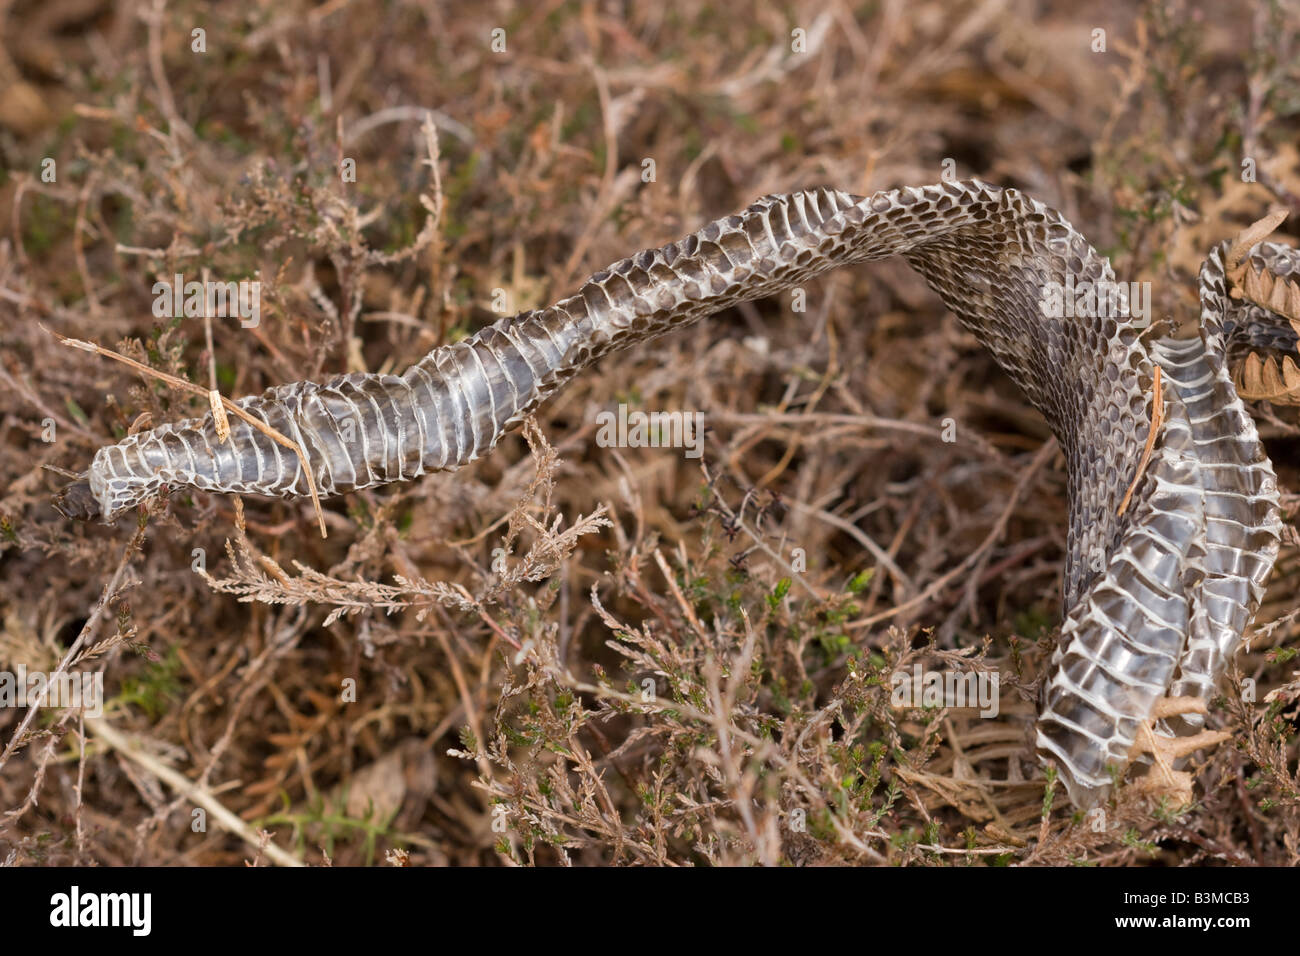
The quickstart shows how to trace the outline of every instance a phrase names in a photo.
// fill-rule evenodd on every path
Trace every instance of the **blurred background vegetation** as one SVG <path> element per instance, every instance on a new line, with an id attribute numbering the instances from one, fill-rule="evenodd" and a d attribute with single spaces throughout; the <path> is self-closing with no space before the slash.
<path id="1" fill-rule="evenodd" d="M 105 670 L 107 707 L 99 719 L 64 711 L 0 711 L 0 860 L 22 864 L 238 864 L 244 861 L 358 864 L 1296 864 L 1300 848 L 1294 652 L 1297 539 L 1291 527 L 1241 675 L 1258 681 L 1258 703 L 1217 701 L 1212 719 L 1235 736 L 1204 761 L 1195 806 L 1150 808 L 1121 790 L 1100 830 L 1074 813 L 1035 761 L 1030 726 L 1058 618 L 1066 520 L 1065 469 L 1041 417 L 901 261 L 844 271 L 809 284 L 806 312 L 784 299 L 747 304 L 652 345 L 607 358 L 539 413 L 538 430 L 466 469 L 324 502 L 329 538 L 318 537 L 310 505 L 179 492 L 117 527 L 73 524 L 52 511 L 49 495 L 101 447 L 135 428 L 204 413 L 204 401 L 57 342 L 47 329 L 96 342 L 232 397 L 303 378 L 395 369 L 510 312 L 550 304 L 609 261 L 674 239 L 765 194 L 826 183 L 855 193 L 970 176 L 1022 189 L 1064 212 L 1113 263 L 1119 279 L 1151 281 L 1156 314 L 1176 322 L 1196 317 L 1195 272 L 1206 251 L 1279 203 L 1300 215 L 1300 14 L 1289 2 L 847 2 L 522 3 L 16 0 L 0 7 L 0 667 L 51 670 L 74 647 L 73 671 Z M 890 708 L 886 675 L 916 662 L 1002 673 L 1001 713 Z M 153 317 L 152 283 L 176 274 L 262 281 L 262 324 L 193 320 Z M 710 432 L 700 462 L 661 448 L 599 449 L 594 415 L 621 402 L 643 410 L 702 410 Z M 1300 454 L 1294 412 L 1255 406 L 1293 521 Z"/>

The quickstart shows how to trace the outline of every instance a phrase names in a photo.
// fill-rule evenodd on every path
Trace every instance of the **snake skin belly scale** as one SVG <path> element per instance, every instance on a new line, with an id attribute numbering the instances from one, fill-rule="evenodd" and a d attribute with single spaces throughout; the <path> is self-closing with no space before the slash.
<path id="1" fill-rule="evenodd" d="M 1210 697 L 1259 605 L 1281 535 L 1276 480 L 1250 417 L 1233 387 L 1225 358 L 1229 337 L 1273 337 L 1265 310 L 1231 301 L 1225 290 L 1222 246 L 1211 252 L 1202 271 L 1199 337 L 1141 340 L 1144 329 L 1127 316 L 1054 319 L 1041 306 L 1047 283 L 1114 281 L 1110 266 L 1058 212 L 1017 192 L 974 181 L 887 191 L 863 198 L 827 188 L 768 197 L 681 240 L 617 262 L 553 306 L 499 321 L 462 342 L 436 349 L 401 376 L 354 374 L 324 382 L 283 385 L 239 401 L 239 406 L 303 446 L 322 498 L 464 465 L 487 453 L 503 435 L 600 356 L 684 326 L 736 303 L 778 293 L 837 266 L 903 255 L 996 359 L 1052 427 L 1066 458 L 1069 485 L 1069 516 L 1061 638 L 1043 688 L 1036 742 L 1043 759 L 1056 761 L 1072 802 L 1085 808 L 1102 799 L 1131 759 L 1140 728 L 1165 695 Z M 169 485 L 286 497 L 309 494 L 297 455 L 241 421 L 222 444 L 210 415 L 141 432 L 97 452 L 86 480 L 68 489 L 61 505 L 68 514 L 113 518 Z M 1163 427 L 1126 512 L 1118 513 L 1148 441 L 1156 365 L 1166 383 Z M 1261 243 L 1252 254 L 1286 271 L 1294 266 L 1294 249 Z M 1191 733 L 1203 719 L 1194 714 L 1158 722 L 1161 735 Z"/>

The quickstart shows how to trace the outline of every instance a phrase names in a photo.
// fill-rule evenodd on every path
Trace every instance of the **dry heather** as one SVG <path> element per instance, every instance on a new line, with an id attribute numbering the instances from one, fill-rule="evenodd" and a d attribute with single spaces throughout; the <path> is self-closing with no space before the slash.
<path id="1" fill-rule="evenodd" d="M 808 285 L 805 310 L 788 297 L 743 306 L 646 348 L 606 358 L 487 459 L 463 470 L 324 502 L 325 539 L 310 505 L 177 492 L 113 528 L 62 519 L 49 497 L 103 445 L 136 428 L 203 413 L 207 400 L 56 341 L 53 332 L 88 340 L 230 397 L 351 370 L 395 370 L 511 311 L 548 304 L 613 259 L 675 238 L 766 193 L 823 183 L 856 192 L 938 181 L 946 170 L 1021 188 L 1063 210 L 1130 280 L 1150 280 L 1157 315 L 1194 316 L 1194 271 L 1206 250 L 1280 203 L 1300 222 L 1300 17 L 1293 3 L 1119 3 L 1029 2 L 737 3 L 190 3 L 23 0 L 1 4 L 0 109 L 0 670 L 104 672 L 104 713 L 0 707 L 0 860 L 13 863 L 808 864 L 1294 864 L 1300 857 L 1296 665 L 1296 410 L 1252 405 L 1280 474 L 1288 529 L 1270 592 L 1236 676 L 1257 682 L 1255 703 L 1220 697 L 1211 716 L 1233 739 L 1201 760 L 1195 805 L 1150 808 L 1123 789 L 1101 828 L 1075 814 L 1032 755 L 1030 721 L 1059 616 L 1066 496 L 1063 463 L 1041 418 L 901 261 L 842 272 Z M 153 282 L 174 276 L 261 280 L 261 322 L 153 317 Z M 1001 711 L 891 708 L 888 675 L 914 666 L 1000 672 Z M 701 410 L 708 429 L 700 460 L 670 448 L 600 448 L 596 415 L 622 403 L 634 410 Z"/>

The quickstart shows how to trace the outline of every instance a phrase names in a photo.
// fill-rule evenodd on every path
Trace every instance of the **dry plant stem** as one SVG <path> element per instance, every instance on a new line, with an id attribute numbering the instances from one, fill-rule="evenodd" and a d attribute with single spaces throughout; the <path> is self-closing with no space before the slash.
<path id="1" fill-rule="evenodd" d="M 779 861 L 779 841 L 765 840 L 759 832 L 753 813 L 751 798 L 755 780 L 752 772 L 742 772 L 741 755 L 733 752 L 731 744 L 730 722 L 723 719 L 722 714 L 733 714 L 742 674 L 748 674 L 753 659 L 756 637 L 747 613 L 742 608 L 741 615 L 747 637 L 731 666 L 724 694 L 719 687 L 720 674 L 716 659 L 711 661 L 706 671 L 708 693 L 712 702 L 713 724 L 728 785 L 736 795 L 734 802 L 749 836 L 753 849 L 765 866 L 776 866 Z M 656 548 L 655 557 L 662 570 L 667 571 L 660 553 Z M 673 590 L 680 602 L 680 593 L 674 583 Z M 689 616 L 694 623 L 693 613 Z M 683 604 L 685 610 L 690 606 Z"/>
<path id="2" fill-rule="evenodd" d="M 78 773 L 75 788 L 75 812 L 74 810 L 76 859 L 79 863 L 85 857 L 85 833 L 83 825 L 82 813 L 84 802 L 85 773 L 87 752 L 86 743 L 86 720 L 84 709 L 79 715 L 79 721 L 76 737 L 78 752 Z"/>
<path id="3" fill-rule="evenodd" d="M 437 628 L 434 632 L 452 672 L 454 684 L 460 697 L 465 716 L 476 739 L 476 761 L 481 776 L 486 780 L 493 780 L 491 766 L 483 752 L 486 742 L 483 726 L 479 717 L 479 713 L 457 657 L 452 648 L 445 628 Z M 451 622 L 444 621 L 449 627 Z"/>
<path id="4" fill-rule="evenodd" d="M 702 626 L 697 617 L 692 606 L 685 599 L 671 570 L 668 566 L 659 548 L 653 552 L 655 560 L 679 607 L 694 630 L 699 631 L 703 630 Z"/>
<path id="5" fill-rule="evenodd" d="M 217 825 L 255 848 L 263 850 L 271 860 L 283 866 L 296 867 L 305 866 L 303 862 L 277 845 L 268 841 L 264 844 L 253 830 L 247 824 L 218 801 L 210 791 L 196 784 L 174 769 L 164 764 L 151 754 L 136 745 L 124 734 L 103 718 L 86 718 L 86 726 L 92 734 L 124 757 L 140 765 L 143 769 L 160 779 L 181 796 L 208 811 Z"/>
<path id="6" fill-rule="evenodd" d="M 222 398 L 218 386 L 216 369 L 211 316 L 204 313 L 205 340 L 208 357 L 210 388 L 208 393 L 209 403 L 219 442 L 226 443 L 230 436 L 230 427 L 222 402 Z M 203 279 L 204 287 L 207 287 L 208 273 L 205 268 Z"/>
<path id="7" fill-rule="evenodd" d="M 1156 441 L 1159 430 L 1164 420 L 1161 367 L 1157 364 L 1154 368 L 1153 387 L 1153 406 L 1151 427 L 1134 478 L 1118 508 L 1118 514 L 1123 516 L 1147 466 Z"/>
<path id="8" fill-rule="evenodd" d="M 150 8 L 139 13 L 140 18 L 146 22 L 148 33 L 148 61 L 150 70 L 159 99 L 159 108 L 167 120 L 170 131 L 174 134 L 179 132 L 189 139 L 193 139 L 193 131 L 177 111 L 163 62 L 161 33 L 163 16 L 167 0 L 155 0 Z"/>
<path id="9" fill-rule="evenodd" d="M 223 396 L 215 396 L 220 398 L 221 406 L 283 446 L 292 450 L 298 456 L 308 487 L 323 539 L 328 536 L 317 490 L 306 452 L 300 445 L 245 411 L 236 404 Z M 157 370 L 91 342 L 68 337 L 49 329 L 45 329 L 63 344 L 118 361 L 141 373 L 166 383 L 178 389 L 200 395 L 213 402 L 215 390 L 206 390 L 195 384 Z"/>

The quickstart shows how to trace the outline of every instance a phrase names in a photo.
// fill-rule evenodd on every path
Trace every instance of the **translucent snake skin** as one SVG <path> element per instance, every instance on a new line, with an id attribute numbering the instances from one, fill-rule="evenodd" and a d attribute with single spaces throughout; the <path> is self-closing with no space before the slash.
<path id="1" fill-rule="evenodd" d="M 1068 464 L 1069 519 L 1061 637 L 1043 690 L 1036 742 L 1043 760 L 1055 760 L 1072 801 L 1084 809 L 1100 801 L 1131 758 L 1138 731 L 1163 696 L 1211 696 L 1258 606 L 1279 547 L 1280 521 L 1275 475 L 1227 371 L 1226 353 L 1235 342 L 1278 338 L 1276 315 L 1227 296 L 1223 259 L 1227 243 L 1211 251 L 1200 273 L 1200 337 L 1141 339 L 1145 324 L 1121 314 L 1095 318 L 1052 318 L 1041 305 L 1047 283 L 1114 281 L 1111 267 L 1058 212 L 1013 190 L 972 181 L 881 192 L 865 199 L 827 188 L 768 197 L 681 240 L 619 261 L 549 308 L 501 320 L 462 342 L 437 348 L 402 375 L 359 374 L 280 386 L 237 403 L 305 448 L 321 497 L 463 466 L 489 451 L 503 435 L 599 356 L 683 326 L 741 301 L 777 294 L 833 267 L 902 255 L 994 356 L 1052 427 Z M 169 486 L 293 498 L 309 493 L 296 455 L 234 417 L 229 441 L 219 442 L 211 415 L 147 430 L 98 451 L 86 479 L 67 489 L 59 506 L 69 515 L 110 519 Z M 1163 373 L 1164 424 L 1127 508 L 1119 507 L 1138 473 L 1152 420 L 1155 366 Z M 1291 248 L 1262 242 L 1251 251 L 1253 264 L 1287 274 L 1300 260 Z M 1157 722 L 1158 734 L 1189 734 L 1203 718 L 1192 715 Z"/>

